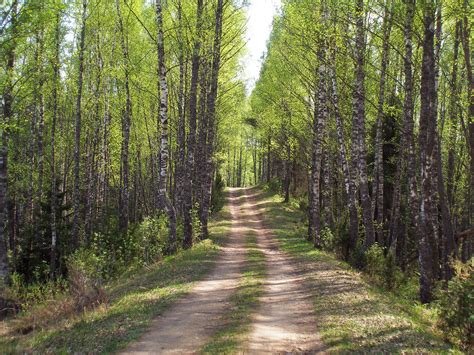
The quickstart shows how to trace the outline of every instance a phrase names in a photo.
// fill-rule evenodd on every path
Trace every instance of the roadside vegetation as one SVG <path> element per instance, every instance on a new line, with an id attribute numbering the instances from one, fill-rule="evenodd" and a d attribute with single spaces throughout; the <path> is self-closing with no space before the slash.
<path id="1" fill-rule="evenodd" d="M 321 250 L 315 249 L 312 243 L 306 240 L 305 215 L 296 200 L 285 205 L 281 196 L 270 189 L 261 192 L 259 204 L 265 207 L 266 222 L 280 241 L 280 248 L 295 258 L 304 274 L 313 294 L 314 306 L 318 323 L 318 329 L 329 352 L 346 352 L 421 353 L 443 352 L 450 353 L 461 353 L 463 348 L 468 351 L 467 338 L 453 338 L 453 333 L 447 332 L 442 316 L 446 309 L 455 309 L 459 300 L 463 299 L 466 306 L 469 301 L 466 291 L 461 295 L 444 291 L 443 295 L 451 294 L 451 301 L 450 305 L 435 303 L 428 305 L 421 304 L 418 299 L 418 288 L 416 275 L 406 276 L 396 273 L 396 281 L 387 286 L 386 280 L 385 257 L 375 250 L 368 253 L 369 262 L 361 269 L 355 267 L 337 257 L 336 240 L 326 240 L 326 246 Z M 374 269 L 374 261 L 370 259 L 376 259 L 380 266 Z M 465 322 L 456 326 L 465 326 L 469 319 L 464 316 Z M 469 314 L 469 309 L 465 307 L 460 311 Z M 468 288 L 465 281 L 463 288 Z M 447 339 L 453 343 L 448 345 Z M 337 239 L 337 235 L 330 238 Z"/>
<path id="2" fill-rule="evenodd" d="M 97 278 L 93 278 L 92 270 L 80 269 L 72 280 L 78 284 L 74 292 L 68 283 L 63 282 L 63 291 L 54 286 L 47 293 L 45 289 L 39 290 L 34 298 L 31 289 L 20 291 L 31 300 L 27 308 L 26 305 L 19 314 L 0 323 L 0 353 L 4 354 L 31 351 L 37 352 L 68 353 L 112 352 L 120 349 L 133 340 L 138 339 L 155 317 L 160 314 L 173 302 L 188 293 L 194 281 L 201 279 L 210 269 L 216 260 L 220 246 L 229 233 L 231 224 L 229 212 L 225 207 L 210 223 L 210 239 L 197 243 L 193 248 L 181 251 L 176 255 L 161 257 L 160 260 L 141 267 L 136 267 L 101 285 Z"/>

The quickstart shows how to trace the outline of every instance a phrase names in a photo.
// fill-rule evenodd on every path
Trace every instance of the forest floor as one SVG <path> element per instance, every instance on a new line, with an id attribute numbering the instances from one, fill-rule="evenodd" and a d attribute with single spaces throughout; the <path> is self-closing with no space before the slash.
<path id="1" fill-rule="evenodd" d="M 258 188 L 229 189 L 226 207 L 214 219 L 211 225 L 211 240 L 196 244 L 191 250 L 183 251 L 133 275 L 126 275 L 107 287 L 108 304 L 80 315 L 72 315 L 41 323 L 27 334 L 21 336 L 21 328 L 13 322 L 5 324 L 0 335 L 0 353 L 36 352 L 71 353 L 107 353 L 121 351 L 125 353 L 287 353 L 347 352 L 406 353 L 448 353 L 455 352 L 435 329 L 436 315 L 433 310 L 374 286 L 364 276 L 330 254 L 315 250 L 304 238 L 301 221 L 304 213 L 294 204 L 284 204 L 279 196 Z M 17 321 L 25 323 L 34 316 L 25 316 Z"/>

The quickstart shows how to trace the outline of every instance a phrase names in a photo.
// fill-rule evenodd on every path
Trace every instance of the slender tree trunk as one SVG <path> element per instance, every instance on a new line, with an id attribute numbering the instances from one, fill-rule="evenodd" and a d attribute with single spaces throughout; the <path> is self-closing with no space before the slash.
<path id="1" fill-rule="evenodd" d="M 60 65 L 59 61 L 60 47 L 61 13 L 59 10 L 56 16 L 55 43 L 55 51 L 52 65 L 53 69 L 53 112 L 51 126 L 51 143 L 50 159 L 51 190 L 51 220 L 50 224 L 51 232 L 50 268 L 50 278 L 55 279 L 56 268 L 57 236 L 57 226 L 56 215 L 57 211 L 56 206 L 57 197 L 56 184 L 57 183 L 56 178 L 55 141 L 56 137 L 56 125 L 58 113 L 58 106 L 59 74 Z"/>
<path id="2" fill-rule="evenodd" d="M 419 252 L 420 274 L 420 300 L 425 303 L 432 300 L 434 284 L 436 280 L 435 263 L 433 252 L 433 245 L 436 245 L 434 222 L 432 214 L 433 206 L 432 185 L 433 187 L 432 177 L 434 158 L 436 127 L 436 97 L 435 72 L 434 33 L 435 24 L 434 7 L 434 2 L 430 1 L 426 4 L 424 16 L 424 30 L 422 71 L 420 95 L 421 101 L 419 142 L 420 152 L 421 180 L 420 221 L 421 233 Z"/>
<path id="3" fill-rule="evenodd" d="M 122 174 L 121 189 L 119 211 L 120 211 L 119 222 L 120 228 L 122 232 L 127 232 L 129 220 L 129 151 L 130 131 L 132 111 L 132 104 L 130 90 L 130 83 L 129 74 L 130 70 L 129 65 L 128 46 L 126 42 L 125 33 L 119 0 L 116 0 L 116 5 L 120 35 L 120 40 L 124 65 L 125 80 L 126 102 L 125 112 L 122 116 L 122 135 L 121 158 L 121 168 Z"/>
<path id="4" fill-rule="evenodd" d="M 343 123 L 339 108 L 339 100 L 337 87 L 337 83 L 335 75 L 335 69 L 332 65 L 329 71 L 331 79 L 331 83 L 332 93 L 331 97 L 335 115 L 336 123 L 336 130 L 338 141 L 340 148 L 339 150 L 341 159 L 341 163 L 344 176 L 345 190 L 348 198 L 349 218 L 349 246 L 353 251 L 356 246 L 358 238 L 358 228 L 359 224 L 357 206 L 355 181 L 348 162 L 347 153 L 344 137 Z M 331 62 L 335 62 L 334 58 L 332 58 Z"/>
<path id="5" fill-rule="evenodd" d="M 185 181 L 185 171 L 186 149 L 185 143 L 186 125 L 184 104 L 185 92 L 185 74 L 184 51 L 184 45 L 182 17 L 182 4 L 180 0 L 178 2 L 178 27 L 179 59 L 178 57 L 179 67 L 178 105 L 177 147 L 178 151 L 175 172 L 175 178 L 176 192 L 175 196 L 176 204 L 176 208 L 178 215 L 182 216 L 184 209 L 183 202 L 184 204 L 184 196 L 183 196 Z M 183 242 L 183 246 L 188 243 Z"/>
<path id="6" fill-rule="evenodd" d="M 468 220 L 470 226 L 474 225 L 474 93 L 473 95 L 474 87 L 474 81 L 472 71 L 471 55 L 472 55 L 470 48 L 469 40 L 471 33 L 471 29 L 468 23 L 469 4 L 468 0 L 465 0 L 464 4 L 465 14 L 463 19 L 462 34 L 462 40 L 467 77 L 467 96 L 469 99 L 468 120 L 469 128 L 469 134 L 468 136 L 469 140 L 468 144 L 470 156 L 470 182 L 468 192 Z"/>
<path id="7" fill-rule="evenodd" d="M 453 193 L 454 189 L 455 154 L 456 138 L 458 130 L 457 113 L 458 115 L 457 104 L 457 100 L 459 99 L 457 87 L 458 59 L 459 47 L 462 28 L 462 24 L 460 20 L 456 25 L 453 53 L 453 63 L 450 86 L 450 98 L 449 107 L 450 121 L 451 123 L 449 131 L 448 163 L 447 174 L 447 200 L 449 208 L 453 209 L 454 199 Z"/>
<path id="8" fill-rule="evenodd" d="M 73 248 L 77 248 L 79 244 L 79 225 L 80 203 L 80 159 L 81 137 L 81 113 L 82 92 L 83 84 L 85 38 L 87 13 L 87 0 L 83 0 L 82 7 L 82 20 L 79 44 L 79 56 L 78 79 L 77 83 L 78 91 L 76 103 L 75 130 L 74 161 L 74 177 L 73 202 L 73 207 L 74 211 L 73 214 L 72 237 Z"/>
<path id="9" fill-rule="evenodd" d="M 268 137 L 267 154 L 267 160 L 266 169 L 267 182 L 270 182 L 271 178 L 271 136 Z"/>
<path id="10" fill-rule="evenodd" d="M 189 129 L 187 139 L 187 151 L 185 171 L 186 177 L 186 182 L 184 185 L 184 200 L 183 211 L 184 239 L 183 243 L 184 248 L 188 248 L 192 246 L 193 232 L 191 211 L 193 206 L 193 187 L 196 187 L 196 180 L 194 179 L 195 161 L 196 132 L 197 104 L 197 89 L 199 77 L 201 38 L 202 17 L 203 7 L 203 0 L 198 0 L 196 12 L 197 19 L 196 26 L 196 36 L 194 44 L 192 60 L 191 77 L 189 101 Z"/>
<path id="11" fill-rule="evenodd" d="M 208 71 L 209 73 L 209 63 L 207 60 L 203 59 L 201 66 L 202 66 L 199 83 L 200 88 L 199 101 L 199 132 L 196 147 L 195 161 L 194 168 L 194 173 L 196 177 L 194 186 L 195 194 L 195 201 L 199 206 L 198 214 L 201 215 L 201 205 L 203 198 L 204 183 L 206 172 L 205 173 L 206 155 L 207 151 L 206 147 L 208 136 L 208 117 L 206 113 L 206 104 L 210 89 L 209 88 Z M 208 57 L 203 54 L 202 58 Z"/>
<path id="12" fill-rule="evenodd" d="M 176 225 L 176 212 L 168 196 L 166 189 L 168 178 L 168 160 L 169 156 L 168 135 L 168 88 L 166 78 L 165 53 L 163 29 L 163 0 L 156 0 L 156 12 L 157 30 L 158 74 L 159 81 L 160 105 L 161 138 L 160 153 L 160 171 L 159 190 L 160 202 L 168 216 L 168 226 L 169 230 L 168 243 L 168 253 L 172 254 L 177 252 Z"/>
<path id="13" fill-rule="evenodd" d="M 242 187 L 242 157 L 243 147 L 242 142 L 240 143 L 239 154 L 238 168 L 237 179 L 237 187 Z"/>
<path id="14" fill-rule="evenodd" d="M 412 41 L 412 30 L 415 7 L 415 0 L 406 0 L 406 11 L 404 31 L 405 48 L 404 65 L 404 89 L 405 95 L 403 109 L 403 128 L 398 160 L 396 176 L 395 176 L 393 197 L 392 201 L 389 239 L 391 248 L 399 250 L 400 264 L 404 264 L 404 250 L 398 246 L 398 237 L 401 235 L 412 237 L 416 235 L 418 207 L 418 192 L 417 194 L 414 136 L 413 132 L 414 128 L 414 121 L 413 117 L 414 109 L 413 89 L 414 85 L 413 78 L 412 60 L 413 56 Z M 407 209 L 408 222 L 404 232 L 400 231 L 401 224 L 400 220 L 401 194 L 401 186 L 406 177 L 408 184 L 408 196 L 406 209 Z"/>
<path id="15" fill-rule="evenodd" d="M 214 146 L 214 139 L 216 127 L 215 116 L 215 108 L 218 92 L 218 83 L 221 55 L 222 19 L 223 21 L 223 0 L 217 0 L 216 19 L 216 23 L 214 40 L 213 57 L 210 82 L 210 91 L 207 100 L 207 108 L 206 112 L 208 123 L 208 136 L 206 154 L 205 177 L 201 208 L 200 219 L 202 227 L 202 232 L 201 239 L 208 239 L 208 222 L 212 185 L 212 178 L 214 170 L 213 158 Z"/>
<path id="16" fill-rule="evenodd" d="M 309 185 L 310 189 L 309 197 L 308 234 L 309 240 L 313 241 L 315 248 L 321 248 L 321 226 L 320 181 L 322 158 L 322 147 L 326 123 L 328 118 L 327 95 L 327 89 L 326 81 L 327 71 L 326 67 L 327 49 L 324 40 L 321 40 L 318 58 L 320 62 L 317 73 L 318 80 L 316 97 L 315 98 L 316 108 L 314 113 L 313 124 L 312 158 L 311 161 L 311 176 Z"/>
<path id="17" fill-rule="evenodd" d="M 449 209 L 443 175 L 441 151 L 441 147 L 440 136 L 437 137 L 436 156 L 436 163 L 438 179 L 437 184 L 442 223 L 442 232 L 443 236 L 442 241 L 442 247 L 443 255 L 442 253 L 443 277 L 446 281 L 452 278 L 453 274 L 453 270 L 450 264 L 452 258 L 456 257 L 456 247 L 454 239 L 454 232 L 451 217 L 451 213 Z"/>
<path id="18" fill-rule="evenodd" d="M 42 204 L 44 169 L 44 128 L 45 124 L 44 113 L 45 109 L 43 88 L 44 80 L 43 51 L 44 53 L 44 30 L 42 27 L 37 36 L 38 54 L 36 63 L 38 74 L 37 78 L 38 110 L 37 147 L 37 154 L 38 164 L 37 168 L 38 174 L 38 188 L 36 192 L 36 208 L 34 228 L 35 240 L 39 243 L 41 235 L 41 228 L 40 224 L 42 211 L 41 208 Z"/>
<path id="19" fill-rule="evenodd" d="M 387 68 L 389 64 L 389 59 L 390 51 L 389 42 L 392 24 L 392 1 L 389 0 L 390 4 L 386 3 L 383 27 L 383 40 L 381 66 L 380 76 L 378 109 L 377 113 L 376 126 L 375 157 L 375 180 L 373 186 L 373 196 L 376 225 L 376 230 L 377 242 L 381 245 L 385 245 L 384 224 L 384 170 L 383 149 L 384 143 L 383 124 L 386 80 Z"/>
<path id="20" fill-rule="evenodd" d="M 286 145 L 286 149 L 285 170 L 285 194 L 284 203 L 288 203 L 290 199 L 290 194 L 291 174 L 291 147 L 289 142 L 287 141 L 285 145 Z M 256 170 L 255 168 L 254 166 L 254 170 Z"/>
<path id="21" fill-rule="evenodd" d="M 356 51 L 356 58 L 355 79 L 353 97 L 353 126 L 357 126 L 357 138 L 353 143 L 357 156 L 359 172 L 359 184 L 362 212 L 362 216 L 365 232 L 365 238 L 363 247 L 366 251 L 375 241 L 372 205 L 369 193 L 367 169 L 365 135 L 365 70 L 364 66 L 365 58 L 365 46 L 364 13 L 364 0 L 357 0 L 356 7 L 356 37 L 355 41 Z"/>
<path id="22" fill-rule="evenodd" d="M 9 268 L 7 254 L 7 245 L 5 229 L 5 214 L 6 200 L 8 192 L 8 136 L 6 130 L 2 128 L 1 132 L 0 161 L 0 289 L 4 291 L 4 286 L 8 284 L 9 280 Z M 15 41 L 17 6 L 17 1 L 14 0 L 11 8 L 11 27 L 13 39 L 8 49 L 6 57 L 7 61 L 7 71 L 6 69 L 7 80 L 6 84 L 3 88 L 3 120 L 0 122 L 5 125 L 9 124 L 12 118 L 13 90 L 13 72 L 15 60 Z M 3 300 L 2 292 L 0 291 L 0 306 L 2 306 Z"/>

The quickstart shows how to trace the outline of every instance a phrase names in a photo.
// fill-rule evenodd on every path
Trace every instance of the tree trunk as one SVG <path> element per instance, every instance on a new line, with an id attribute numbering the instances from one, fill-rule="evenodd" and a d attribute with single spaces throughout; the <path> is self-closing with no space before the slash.
<path id="1" fill-rule="evenodd" d="M 338 141 L 340 147 L 339 150 L 341 158 L 341 163 L 344 176 L 345 190 L 348 198 L 349 218 L 349 246 L 353 251 L 357 244 L 359 223 L 358 216 L 356 194 L 356 187 L 354 178 L 348 162 L 347 153 L 344 137 L 343 123 L 339 108 L 339 100 L 335 72 L 335 68 L 331 65 L 329 72 L 331 79 L 331 89 L 332 87 L 331 97 L 335 115 L 336 123 L 336 130 Z M 335 58 L 332 58 L 331 62 L 335 63 Z"/>
<path id="2" fill-rule="evenodd" d="M 120 40 L 124 65 L 125 80 L 126 102 L 125 112 L 122 116 L 122 135 L 121 158 L 121 169 L 122 173 L 120 201 L 119 206 L 119 225 L 122 232 L 127 232 L 129 220 L 129 152 L 130 130 L 132 111 L 132 105 L 129 85 L 129 63 L 128 48 L 125 37 L 125 33 L 120 6 L 119 0 L 116 0 L 116 5 L 120 35 Z"/>
<path id="3" fill-rule="evenodd" d="M 43 51 L 44 53 L 44 29 L 41 28 L 37 37 L 38 52 L 36 66 L 37 64 L 37 81 L 38 107 L 39 113 L 38 111 L 37 144 L 37 154 L 38 164 L 37 168 L 38 174 L 38 188 L 36 192 L 36 205 L 34 229 L 35 239 L 38 243 L 40 241 L 41 233 L 41 227 L 39 224 L 41 220 L 43 187 L 44 169 L 44 127 L 45 123 L 44 114 L 45 109 L 43 88 L 44 80 Z M 41 7 L 40 11 L 42 11 Z"/>
<path id="4" fill-rule="evenodd" d="M 221 53 L 222 22 L 223 18 L 223 0 L 217 0 L 216 19 L 216 23 L 214 40 L 213 57 L 210 82 L 211 85 L 209 94 L 207 99 L 207 108 L 206 112 L 208 123 L 208 136 L 206 153 L 205 176 L 203 195 L 202 197 L 200 218 L 202 227 L 202 239 L 208 239 L 208 218 L 209 214 L 212 185 L 212 179 L 214 168 L 213 160 L 214 144 L 214 137 L 216 128 L 215 115 L 215 108 L 218 91 L 218 81 L 220 65 Z"/>
<path id="5" fill-rule="evenodd" d="M 161 204 L 168 216 L 168 226 L 169 230 L 168 243 L 168 253 L 172 254 L 177 252 L 176 225 L 176 213 L 167 193 L 166 188 L 168 177 L 168 160 L 169 156 L 168 135 L 168 88 L 166 78 L 165 54 L 163 28 L 162 6 L 163 0 L 156 0 L 156 12 L 157 32 L 158 74 L 159 82 L 158 82 L 160 98 L 160 108 L 159 113 L 161 125 L 160 165 L 159 195 Z"/>
<path id="6" fill-rule="evenodd" d="M 181 0 L 177 3 L 178 21 L 178 33 L 179 55 L 178 61 L 179 65 L 178 103 L 178 116 L 177 139 L 177 148 L 178 150 L 175 171 L 175 197 L 177 214 L 182 217 L 184 208 L 183 209 L 184 196 L 183 196 L 185 181 L 185 162 L 186 156 L 185 135 L 186 127 L 184 103 L 185 93 L 185 73 L 183 33 L 182 16 L 182 5 Z M 183 240 L 183 246 L 186 244 Z"/>
<path id="7" fill-rule="evenodd" d="M 74 161 L 74 174 L 73 205 L 73 209 L 72 242 L 74 250 L 79 244 L 79 225 L 80 203 L 80 163 L 81 129 L 81 113 L 82 91 L 83 83 L 84 61 L 85 39 L 87 12 L 87 0 L 83 0 L 82 7 L 82 20 L 79 44 L 79 58 L 78 79 L 77 83 L 78 91 L 76 102 L 75 129 Z"/>
<path id="8" fill-rule="evenodd" d="M 373 190 L 373 196 L 376 225 L 376 230 L 377 242 L 381 245 L 385 245 L 384 224 L 384 171 L 383 148 L 384 144 L 383 123 L 384 112 L 386 77 L 389 60 L 390 51 L 389 42 L 392 24 L 392 6 L 393 2 L 390 1 L 390 5 L 386 3 L 385 10 L 383 28 L 383 40 L 381 66 L 380 76 L 378 108 L 377 112 L 376 127 L 375 154 L 375 168 Z"/>
<path id="9" fill-rule="evenodd" d="M 308 236 L 309 240 L 313 241 L 315 248 L 321 248 L 321 220 L 320 187 L 320 181 L 322 157 L 322 144 L 328 113 L 327 103 L 326 76 L 326 67 L 325 62 L 326 48 L 324 47 L 319 51 L 318 55 L 320 62 L 318 69 L 318 73 L 319 82 L 317 86 L 317 96 L 314 101 L 317 102 L 317 108 L 314 113 L 311 168 L 310 191 L 309 195 Z"/>
<path id="10" fill-rule="evenodd" d="M 197 7 L 196 38 L 194 44 L 192 60 L 191 77 L 189 101 L 189 129 L 187 139 L 187 152 L 185 172 L 186 176 L 186 182 L 184 185 L 184 204 L 183 213 L 184 235 L 183 247 L 188 248 L 192 246 L 193 230 L 191 213 L 193 205 L 193 189 L 196 185 L 196 180 L 194 179 L 195 159 L 196 137 L 197 98 L 197 89 L 199 77 L 201 35 L 203 4 L 203 0 L 197 0 Z"/>
<path id="11" fill-rule="evenodd" d="M 434 9 L 434 3 L 431 1 L 426 4 L 424 20 L 423 57 L 420 96 L 421 100 L 419 140 L 421 175 L 420 227 L 421 233 L 419 252 L 420 276 L 420 300 L 425 303 L 432 301 L 434 284 L 436 280 L 435 263 L 433 250 L 433 246 L 436 245 L 434 222 L 432 213 L 433 209 L 433 201 L 432 190 L 433 184 L 432 179 L 434 164 L 435 137 L 436 133 L 436 117 L 437 110 L 435 106 L 436 102 L 435 70 L 434 35 L 435 22 Z"/>
<path id="12" fill-rule="evenodd" d="M 465 14 L 463 19 L 462 40 L 464 55 L 467 78 L 467 90 L 469 101 L 468 119 L 469 129 L 469 142 L 468 142 L 470 157 L 470 177 L 468 205 L 468 220 L 471 227 L 474 223 L 474 123 L 473 119 L 474 115 L 474 97 L 473 93 L 474 89 L 474 81 L 472 73 L 471 53 L 469 43 L 469 39 L 471 33 L 467 15 L 469 12 L 468 0 L 465 0 L 464 4 Z"/>
<path id="13" fill-rule="evenodd" d="M 55 280 L 56 266 L 57 236 L 56 205 L 57 196 L 56 185 L 56 170 L 55 149 L 56 127 L 58 112 L 58 96 L 60 73 L 59 74 L 60 65 L 59 61 L 60 49 L 61 14 L 59 10 L 56 16 L 55 43 L 55 48 L 54 57 L 52 65 L 53 69 L 53 112 L 51 126 L 51 147 L 50 156 L 51 194 L 51 220 L 50 224 L 51 232 L 50 267 L 50 278 Z"/>
<path id="14" fill-rule="evenodd" d="M 356 141 L 353 143 L 358 163 L 359 177 L 359 184 L 362 212 L 362 216 L 365 232 L 365 238 L 363 248 L 366 251 L 375 241 L 372 205 L 369 193 L 368 182 L 366 154 L 365 132 L 365 72 L 364 64 L 365 60 L 365 48 L 364 11 L 364 0 L 357 0 L 356 9 L 357 16 L 356 21 L 356 37 L 355 41 L 356 51 L 356 68 L 353 97 L 353 126 L 357 127 L 357 134 Z"/>
<path id="15" fill-rule="evenodd" d="M 414 110 L 413 87 L 414 88 L 412 62 L 413 53 L 412 44 L 412 30 L 415 7 L 415 0 L 406 0 L 406 17 L 404 29 L 405 50 L 404 63 L 404 73 L 405 77 L 404 86 L 405 95 L 403 109 L 403 128 L 401 140 L 396 174 L 394 184 L 394 189 L 392 203 L 389 235 L 390 247 L 397 250 L 400 258 L 400 264 L 404 265 L 404 251 L 402 245 L 398 246 L 398 237 L 402 235 L 404 239 L 415 236 L 417 222 L 418 206 L 418 196 L 416 182 L 416 173 L 414 137 L 413 133 L 414 125 L 413 114 Z M 408 197 L 406 206 L 408 222 L 404 232 L 400 231 L 401 223 L 400 209 L 401 205 L 401 186 L 406 177 L 408 184 Z"/>
<path id="16" fill-rule="evenodd" d="M 8 192 L 8 137 L 6 129 L 1 129 L 0 164 L 0 289 L 4 291 L 4 286 L 8 284 L 9 280 L 9 268 L 7 254 L 7 239 L 5 231 L 5 214 L 6 200 Z M 17 5 L 17 0 L 14 0 L 11 8 L 11 27 L 13 40 L 11 42 L 6 55 L 7 63 L 6 73 L 7 77 L 6 84 L 3 89 L 3 119 L 1 122 L 4 127 L 9 124 L 12 118 L 13 88 L 13 72 L 15 60 L 15 37 L 16 27 Z M 0 306 L 2 306 L 3 300 L 3 293 L 0 291 Z"/>
<path id="17" fill-rule="evenodd" d="M 290 194 L 291 174 L 291 147 L 289 141 L 287 141 L 286 144 L 286 150 L 285 171 L 285 192 L 284 203 L 288 203 L 290 199 Z M 254 171 L 256 170 L 254 166 Z"/>
<path id="18" fill-rule="evenodd" d="M 458 59 L 459 47 L 462 28 L 462 24 L 460 20 L 456 25 L 453 53 L 453 62 L 450 86 L 450 98 L 449 107 L 450 121 L 451 123 L 449 131 L 449 137 L 447 179 L 447 201 L 450 208 L 453 209 L 454 199 L 454 182 L 455 160 L 455 154 L 456 138 L 458 130 L 458 125 L 457 118 L 458 112 L 457 105 L 457 100 L 459 99 L 457 87 Z"/>

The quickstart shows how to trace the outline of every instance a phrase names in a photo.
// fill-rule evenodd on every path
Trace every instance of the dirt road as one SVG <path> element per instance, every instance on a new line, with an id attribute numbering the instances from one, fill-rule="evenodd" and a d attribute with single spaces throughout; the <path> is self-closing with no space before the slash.
<path id="1" fill-rule="evenodd" d="M 258 246 L 264 253 L 266 257 L 267 273 L 261 305 L 255 312 L 252 330 L 249 336 L 249 340 L 244 352 L 253 354 L 260 353 L 318 353 L 324 350 L 322 343 L 316 329 L 316 320 L 311 299 L 311 295 L 304 285 L 302 273 L 297 269 L 294 261 L 290 257 L 279 250 L 277 242 L 271 231 L 264 224 L 264 215 L 254 195 L 248 195 L 249 201 L 248 208 L 252 210 L 254 227 L 258 235 Z"/>
<path id="2" fill-rule="evenodd" d="M 196 283 L 188 295 L 176 303 L 153 322 L 148 332 L 137 342 L 131 345 L 124 353 L 190 354 L 198 352 L 222 324 L 222 317 L 229 305 L 229 299 L 239 285 L 246 254 L 244 243 L 246 235 L 251 231 L 257 235 L 258 247 L 265 253 L 268 275 L 264 287 L 264 294 L 261 300 L 261 306 L 254 312 L 252 329 L 240 353 L 278 353 L 293 352 L 315 353 L 323 349 L 315 328 L 316 321 L 310 297 L 304 286 L 301 276 L 290 258 L 278 250 L 278 246 L 270 231 L 264 227 L 263 217 L 252 189 L 231 189 L 228 203 L 232 218 L 231 235 L 227 244 L 223 249 L 214 269 L 204 280 Z"/>

